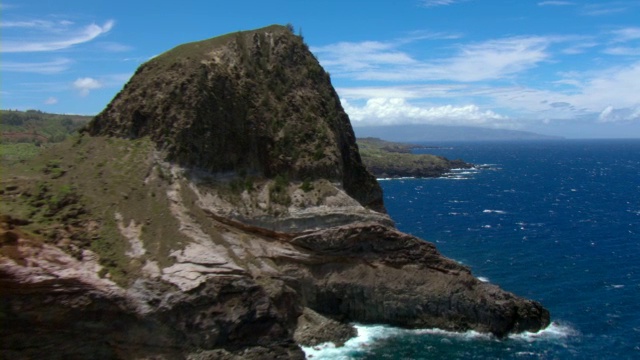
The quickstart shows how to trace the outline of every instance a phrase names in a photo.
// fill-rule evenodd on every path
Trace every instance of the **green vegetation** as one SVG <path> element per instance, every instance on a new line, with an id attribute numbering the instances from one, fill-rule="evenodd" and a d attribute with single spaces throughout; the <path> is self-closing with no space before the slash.
<path id="1" fill-rule="evenodd" d="M 172 262 L 170 252 L 185 239 L 179 230 L 179 225 L 172 215 L 166 194 L 173 181 L 169 171 L 153 161 L 154 144 L 147 138 L 132 140 L 74 135 L 63 142 L 45 145 L 48 150 L 19 162 L 2 157 L 2 176 L 0 180 L 0 213 L 29 221 L 21 229 L 35 235 L 44 242 L 55 244 L 70 254 L 81 258 L 83 249 L 90 249 L 98 254 L 103 268 L 102 274 L 121 284 L 126 284 L 138 274 L 146 258 L 133 259 L 125 254 L 129 249 L 129 241 L 120 233 L 119 225 L 127 227 L 132 221 L 138 226 L 142 224 L 141 238 L 150 256 L 158 259 L 159 265 L 169 266 Z M 116 212 L 122 219 L 120 224 L 116 218 Z M 12 146 L 28 144 L 7 144 Z M 153 223 L 158 226 L 144 226 Z"/>
<path id="2" fill-rule="evenodd" d="M 9 162 L 23 161 L 34 157 L 39 154 L 42 148 L 32 143 L 0 143 L 0 158 Z"/>
<path id="3" fill-rule="evenodd" d="M 341 129 L 338 123 L 346 121 L 330 83 L 330 79 L 301 38 L 293 34 L 293 26 L 274 25 L 251 31 L 235 32 L 209 39 L 180 45 L 152 59 L 139 68 L 130 83 L 102 113 L 97 115 L 88 127 L 88 134 L 129 137 L 148 136 L 162 148 L 167 150 L 169 159 L 187 167 L 195 166 L 211 172 L 227 172 L 245 168 L 256 177 L 269 177 L 287 171 L 291 181 L 341 176 L 339 149 L 345 148 L 336 134 Z M 251 178 L 235 179 L 230 185 L 232 194 L 252 189 Z M 217 121 L 193 121 L 206 118 Z"/>
<path id="4" fill-rule="evenodd" d="M 76 132 L 83 126 L 91 120 L 90 116 L 67 115 L 46 113 L 36 110 L 21 111 L 7 110 L 0 110 L 0 156 L 5 166 L 10 163 L 24 161 L 35 157 L 45 148 L 51 144 L 61 142 Z"/>
<path id="5" fill-rule="evenodd" d="M 305 179 L 300 187 L 304 192 L 309 192 L 313 190 L 314 188 L 313 184 L 309 179 Z"/>
<path id="6" fill-rule="evenodd" d="M 245 191 L 250 192 L 254 190 L 254 181 L 255 181 L 254 177 L 245 175 L 240 175 L 240 176 L 230 181 L 229 185 L 233 194 L 239 194 Z"/>
<path id="7" fill-rule="evenodd" d="M 184 44 L 178 46 L 160 55 L 155 57 L 147 63 L 162 66 L 172 66 L 177 63 L 187 60 L 197 62 L 204 60 L 208 57 L 204 49 L 210 49 L 223 46 L 232 41 L 245 36 L 250 36 L 256 33 L 262 32 L 281 31 L 285 30 L 292 32 L 289 28 L 281 25 L 272 25 L 267 27 L 251 31 L 242 31 L 234 32 L 208 39 Z"/>
<path id="8" fill-rule="evenodd" d="M 427 154 L 413 154 L 412 149 L 421 147 L 416 145 L 390 142 L 375 138 L 366 138 L 357 140 L 362 160 L 367 169 L 378 178 L 397 177 L 438 177 L 449 171 L 453 168 L 465 168 L 473 166 L 461 160 L 450 160 L 443 157 Z"/>
<path id="9" fill-rule="evenodd" d="M 274 178 L 274 182 L 270 185 L 269 192 L 271 201 L 277 204 L 288 206 L 291 204 L 291 198 L 288 189 L 290 183 L 287 175 L 279 175 Z"/>
<path id="10" fill-rule="evenodd" d="M 43 112 L 36 110 L 19 111 L 7 110 L 0 110 L 0 127 L 2 134 L 2 143 L 32 143 L 38 145 L 44 143 L 60 142 L 64 140 L 71 134 L 78 131 L 81 127 L 90 121 L 92 117 L 88 116 L 53 114 Z"/>

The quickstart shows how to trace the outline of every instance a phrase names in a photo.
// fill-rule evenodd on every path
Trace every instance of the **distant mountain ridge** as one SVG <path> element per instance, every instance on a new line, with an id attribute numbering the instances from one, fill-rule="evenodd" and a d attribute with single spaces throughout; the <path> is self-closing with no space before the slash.
<path id="1" fill-rule="evenodd" d="M 358 127 L 354 126 L 354 131 L 358 138 L 371 137 L 376 137 L 389 141 L 412 142 L 435 141 L 485 141 L 530 140 L 544 140 L 563 139 L 563 137 L 546 135 L 525 131 L 502 129 L 495 129 L 467 126 L 432 125 L 426 124 L 408 124 L 406 125 L 370 126 Z"/>

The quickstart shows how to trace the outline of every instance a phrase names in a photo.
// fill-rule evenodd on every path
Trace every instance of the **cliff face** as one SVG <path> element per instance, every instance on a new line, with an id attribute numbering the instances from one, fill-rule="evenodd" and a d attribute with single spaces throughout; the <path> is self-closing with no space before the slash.
<path id="1" fill-rule="evenodd" d="M 136 138 L 148 136 L 168 153 L 170 160 L 185 166 L 216 172 L 233 171 L 239 173 L 263 175 L 270 178 L 280 175 L 299 180 L 329 179 L 340 182 L 348 194 L 365 206 L 378 210 L 383 209 L 381 188 L 362 165 L 351 126 L 326 73 L 301 39 L 282 26 L 271 26 L 260 30 L 235 33 L 203 41 L 181 45 L 155 58 L 141 66 L 127 85 L 88 127 L 89 134 Z"/>
<path id="2" fill-rule="evenodd" d="M 299 345 L 331 340 L 341 342 L 354 333 L 348 322 L 385 323 L 406 327 L 437 327 L 453 330 L 479 330 L 501 337 L 510 332 L 537 331 L 549 324 L 549 313 L 540 305 L 474 279 L 469 269 L 440 255 L 432 244 L 396 230 L 383 210 L 380 187 L 362 165 L 349 122 L 327 77 L 301 40 L 284 27 L 275 26 L 180 46 L 143 65 L 119 95 L 88 127 L 88 134 L 64 143 L 24 166 L 15 168 L 2 181 L 0 208 L 0 222 L 0 358 L 161 358 L 222 359 L 303 358 Z"/>

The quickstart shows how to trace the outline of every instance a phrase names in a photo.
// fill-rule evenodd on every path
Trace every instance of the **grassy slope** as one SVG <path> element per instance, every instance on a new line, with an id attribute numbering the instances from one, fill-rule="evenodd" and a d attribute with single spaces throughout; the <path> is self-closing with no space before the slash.
<path id="1" fill-rule="evenodd" d="M 2 133 L 2 143 L 31 142 L 59 142 L 63 140 L 70 134 L 75 132 L 81 127 L 93 118 L 88 116 L 57 114 L 47 113 L 35 110 L 22 111 L 4 110 L 0 110 L 0 129 Z"/>
<path id="2" fill-rule="evenodd" d="M 6 110 L 0 110 L 0 158 L 11 161 L 28 160 L 37 155 L 51 144 L 63 141 L 91 120 L 92 116 L 69 115 L 48 113 L 35 110 L 22 111 Z"/>
<path id="3" fill-rule="evenodd" d="M 56 244 L 66 251 L 79 257 L 83 249 L 90 249 L 99 254 L 105 269 L 102 273 L 123 284 L 128 283 L 140 270 L 146 259 L 154 258 L 164 262 L 159 266 L 167 266 L 172 261 L 168 254 L 184 240 L 184 236 L 178 231 L 179 225 L 171 213 L 166 193 L 171 181 L 170 176 L 163 176 L 153 158 L 153 144 L 146 138 L 132 141 L 119 139 L 75 135 L 64 142 L 50 146 L 46 152 L 42 152 L 27 160 L 2 159 L 3 176 L 0 180 L 0 213 L 32 222 L 21 229 L 44 241 Z M 149 254 L 137 259 L 127 258 L 128 242 L 120 233 L 115 216 L 116 211 L 122 215 L 124 226 L 142 224 L 141 238 Z"/>

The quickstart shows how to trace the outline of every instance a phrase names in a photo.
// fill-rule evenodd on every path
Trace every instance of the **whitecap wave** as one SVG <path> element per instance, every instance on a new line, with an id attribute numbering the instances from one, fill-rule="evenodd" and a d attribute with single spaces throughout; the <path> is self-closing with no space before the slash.
<path id="1" fill-rule="evenodd" d="M 341 348 L 330 342 L 311 347 L 307 347 L 301 346 L 307 359 L 321 360 L 328 359 L 351 359 L 353 354 L 364 351 L 377 341 L 394 336 L 400 335 L 406 331 L 411 331 L 382 325 L 354 325 L 357 331 L 357 335 L 353 338 L 349 339 Z"/>
<path id="2" fill-rule="evenodd" d="M 548 327 L 537 332 L 525 332 L 517 334 L 512 334 L 507 338 L 514 340 L 530 342 L 541 340 L 559 340 L 578 335 L 578 331 L 566 324 L 561 324 L 557 322 L 552 322 Z"/>
<path id="3" fill-rule="evenodd" d="M 393 177 L 391 178 L 376 178 L 377 181 L 384 181 L 399 180 L 416 179 L 415 177 Z"/>
<path id="4" fill-rule="evenodd" d="M 404 329 L 383 325 L 356 325 L 357 335 L 348 341 L 341 347 L 337 347 L 332 343 L 326 343 L 311 347 L 301 347 L 307 359 L 321 360 L 336 359 L 344 360 L 352 359 L 354 355 L 363 353 L 374 347 L 377 342 L 397 336 L 433 336 L 451 340 L 466 341 L 501 341 L 491 334 L 474 331 L 458 332 L 436 329 Z M 560 340 L 579 334 L 576 330 L 567 325 L 563 325 L 553 321 L 547 328 L 537 332 L 527 332 L 509 335 L 508 340 L 529 342 L 542 341 L 553 341 Z"/>
<path id="5" fill-rule="evenodd" d="M 437 178 L 440 179 L 459 180 L 468 180 L 473 178 L 471 176 L 454 174 L 452 173 L 446 173 L 442 176 Z"/>
<path id="6" fill-rule="evenodd" d="M 503 210 L 496 210 L 490 209 L 487 209 L 483 210 L 483 213 L 491 213 L 502 214 L 506 214 L 507 212 Z"/>
<path id="7" fill-rule="evenodd" d="M 493 336 L 489 334 L 474 331 L 460 332 L 455 332 L 438 329 L 404 329 L 382 325 L 354 325 L 357 331 L 357 336 L 349 340 L 341 347 L 337 347 L 332 343 L 326 343 L 311 347 L 301 347 L 304 352 L 307 359 L 322 360 L 343 360 L 352 359 L 354 355 L 364 352 L 373 347 L 379 341 L 390 338 L 400 336 L 435 336 L 466 341 L 481 340 L 496 340 Z"/>

